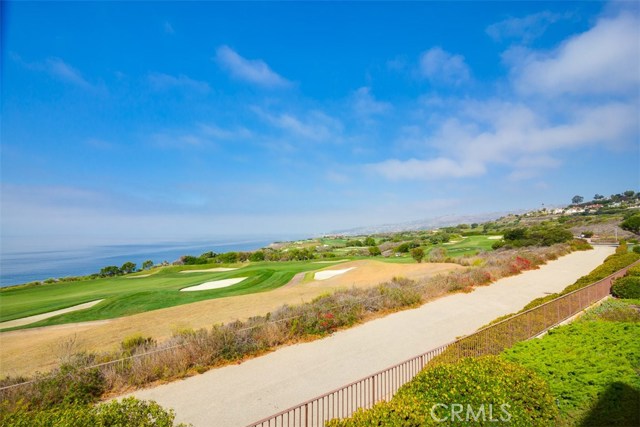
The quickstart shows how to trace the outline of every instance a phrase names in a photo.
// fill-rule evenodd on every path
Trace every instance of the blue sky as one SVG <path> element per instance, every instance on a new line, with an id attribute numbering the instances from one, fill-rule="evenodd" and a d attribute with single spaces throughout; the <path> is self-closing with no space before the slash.
<path id="1" fill-rule="evenodd" d="M 501 211 L 568 203 L 573 195 L 609 194 L 639 187 L 640 89 L 640 14 L 637 2 L 516 2 L 298 3 L 146 2 L 2 2 L 2 220 L 3 246 L 36 241 L 56 244 L 152 241 L 246 235 L 312 234 L 358 226 L 400 222 L 439 216 Z"/>

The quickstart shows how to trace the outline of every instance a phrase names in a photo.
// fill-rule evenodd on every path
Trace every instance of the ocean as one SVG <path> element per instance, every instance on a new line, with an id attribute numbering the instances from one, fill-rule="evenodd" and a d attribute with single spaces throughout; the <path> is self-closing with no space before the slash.
<path id="1" fill-rule="evenodd" d="M 136 263 L 139 269 L 145 260 L 152 260 L 156 265 L 165 261 L 170 263 L 185 255 L 197 256 L 208 251 L 219 253 L 234 251 L 250 251 L 265 247 L 277 239 L 268 240 L 264 237 L 260 239 L 250 239 L 202 242 L 169 242 L 165 243 L 109 245 L 53 250 L 25 250 L 12 252 L 3 250 L 0 259 L 0 287 L 3 287 L 37 281 L 68 276 L 79 276 L 88 275 L 99 272 L 101 268 L 111 265 L 120 266 L 128 261 Z"/>

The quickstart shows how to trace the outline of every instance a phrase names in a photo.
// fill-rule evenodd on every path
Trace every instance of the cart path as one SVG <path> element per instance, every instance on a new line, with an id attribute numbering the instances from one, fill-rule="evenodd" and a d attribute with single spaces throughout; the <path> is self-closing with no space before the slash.
<path id="1" fill-rule="evenodd" d="M 602 263 L 605 258 L 614 252 L 613 247 L 597 247 L 593 250 L 569 254 L 547 264 L 538 269 L 500 280 L 489 286 L 476 288 L 473 292 L 448 295 L 417 308 L 392 314 L 337 333 L 317 341 L 289 346 L 240 364 L 215 369 L 193 377 L 133 393 L 137 398 L 155 400 L 163 406 L 176 410 L 176 421 L 191 423 L 196 427 L 242 427 L 405 360 L 470 333 L 500 316 L 517 311 L 534 299 L 561 290 Z"/>

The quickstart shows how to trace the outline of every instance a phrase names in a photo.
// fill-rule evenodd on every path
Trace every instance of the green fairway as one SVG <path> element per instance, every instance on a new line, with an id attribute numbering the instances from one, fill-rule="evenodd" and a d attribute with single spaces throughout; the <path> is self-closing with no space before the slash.
<path id="1" fill-rule="evenodd" d="M 488 251 L 492 250 L 492 245 L 497 241 L 495 240 L 487 238 L 491 236 L 467 236 L 462 241 L 449 244 L 437 245 L 438 247 L 442 247 L 446 249 L 449 256 L 460 256 L 468 254 L 475 254 L 481 251 Z"/>
<path id="2" fill-rule="evenodd" d="M 158 270 L 150 276 L 137 278 L 133 275 L 75 282 L 67 282 L 25 287 L 5 288 L 0 291 L 1 322 L 57 310 L 100 299 L 105 299 L 92 308 L 60 315 L 25 326 L 30 327 L 93 320 L 107 319 L 204 300 L 266 291 L 280 287 L 290 281 L 296 273 L 317 270 L 326 267 L 331 264 L 318 264 L 311 261 L 293 261 L 291 262 L 266 262 L 252 263 L 237 270 L 222 272 L 201 272 L 184 274 L 179 271 L 191 269 L 203 269 L 219 267 L 221 265 L 202 265 L 186 267 L 168 267 Z M 226 279 L 246 276 L 248 278 L 235 285 L 224 288 L 192 292 L 180 292 L 180 289 L 210 281 Z"/>

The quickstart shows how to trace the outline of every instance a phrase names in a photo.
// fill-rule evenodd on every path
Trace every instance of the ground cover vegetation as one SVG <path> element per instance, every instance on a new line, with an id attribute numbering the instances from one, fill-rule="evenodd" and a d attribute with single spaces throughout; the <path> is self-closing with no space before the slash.
<path id="1" fill-rule="evenodd" d="M 348 427 L 383 426 L 393 427 L 450 426 L 479 426 L 498 425 L 501 421 L 511 426 L 531 427 L 552 425 L 559 414 L 548 384 L 531 370 L 495 356 L 488 356 L 483 358 L 467 358 L 451 364 L 429 365 L 410 382 L 401 387 L 393 398 L 388 402 L 379 403 L 369 410 L 359 409 L 351 418 L 340 420 L 333 420 L 326 424 L 329 427 Z M 456 413 L 458 407 L 461 411 Z"/>
<path id="2" fill-rule="evenodd" d="M 638 300 L 624 300 L 610 299 L 598 307 L 590 310 L 576 322 L 549 331 L 545 337 L 520 343 L 504 353 L 506 359 L 520 364 L 534 371 L 548 383 L 559 408 L 560 416 L 555 425 L 563 427 L 575 426 L 586 427 L 640 425 L 640 347 L 640 305 Z"/>
<path id="3" fill-rule="evenodd" d="M 121 350 L 96 354 L 78 354 L 52 373 L 37 375 L 33 383 L 4 391 L 2 397 L 7 411 L 17 407 L 18 402 L 40 402 L 48 389 L 42 386 L 51 378 L 65 378 L 70 375 L 66 366 L 70 364 L 76 370 L 91 371 L 91 366 L 104 363 L 99 369 L 103 395 L 115 393 L 159 381 L 166 381 L 205 371 L 212 367 L 234 362 L 269 351 L 281 345 L 303 340 L 315 339 L 375 316 L 418 305 L 428 300 L 450 292 L 469 291 L 474 287 L 488 284 L 494 280 L 530 269 L 569 252 L 571 248 L 566 243 L 549 247 L 534 247 L 497 251 L 460 259 L 468 268 L 462 271 L 436 277 L 420 282 L 399 278 L 374 288 L 360 288 L 346 289 L 319 297 L 308 303 L 292 306 L 286 305 L 271 313 L 249 319 L 197 330 L 188 329 L 177 331 L 172 339 L 162 343 L 138 335 L 124 341 Z M 29 378 L 11 377 L 0 381 L 0 387 L 23 382 Z M 154 356 L 141 356 L 152 351 Z M 124 361 L 108 364 L 124 357 Z M 155 352 L 164 348 L 169 350 Z"/>
<path id="4" fill-rule="evenodd" d="M 509 425 L 574 427 L 629 426 L 640 424 L 640 341 L 636 340 L 640 332 L 640 300 L 609 299 L 600 305 L 590 309 L 577 322 L 550 330 L 543 338 L 520 342 L 500 355 L 457 359 L 443 363 L 441 359 L 432 361 L 415 379 L 403 386 L 389 402 L 379 403 L 369 410 L 358 410 L 351 418 L 331 421 L 329 427 L 353 427 L 376 426 L 411 427 L 438 425 L 482 426 L 495 425 L 505 413 L 499 412 L 500 405 L 507 404 Z M 493 409 L 492 417 L 488 416 L 487 406 Z M 460 411 L 453 413 L 454 404 Z"/>

